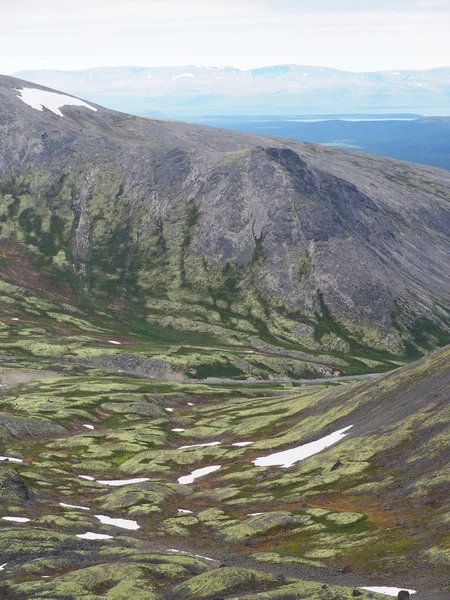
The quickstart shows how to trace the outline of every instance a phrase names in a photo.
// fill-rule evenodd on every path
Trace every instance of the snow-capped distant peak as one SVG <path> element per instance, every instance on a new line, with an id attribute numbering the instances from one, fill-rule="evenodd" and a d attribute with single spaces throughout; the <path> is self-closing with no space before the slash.
<path id="1" fill-rule="evenodd" d="M 194 78 L 195 76 L 194 74 L 190 73 L 184 73 L 173 77 L 172 80 L 174 80 L 185 77 Z"/>
<path id="2" fill-rule="evenodd" d="M 45 108 L 57 115 L 63 117 L 64 115 L 59 109 L 64 106 L 78 106 L 85 107 L 96 112 L 96 108 L 79 99 L 75 98 L 59 93 L 46 91 L 34 88 L 25 88 L 21 90 L 16 88 L 16 90 L 19 94 L 19 98 L 25 103 L 35 109 L 41 111 Z"/>

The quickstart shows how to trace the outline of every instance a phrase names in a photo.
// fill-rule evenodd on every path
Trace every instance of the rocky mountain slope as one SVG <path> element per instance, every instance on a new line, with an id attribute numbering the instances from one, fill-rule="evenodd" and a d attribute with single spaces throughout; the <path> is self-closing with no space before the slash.
<path id="1" fill-rule="evenodd" d="M 41 298 L 53 290 L 52 308 L 44 305 L 34 317 L 55 320 L 59 310 L 68 324 L 74 324 L 74 310 L 84 310 L 88 321 L 95 312 L 105 331 L 144 337 L 125 340 L 128 344 L 157 342 L 159 357 L 188 376 L 245 376 L 271 373 L 297 377 L 387 370 L 449 340 L 450 173 L 366 155 L 357 155 L 301 143 L 189 125 L 136 118 L 77 101 L 13 78 L 0 78 L 0 229 L 3 275 L 11 285 L 22 285 Z M 5 306 L 14 298 L 24 304 L 22 291 L 9 288 Z M 211 355 L 210 347 L 222 349 Z M 179 349 L 178 342 L 191 346 Z"/>
<path id="2" fill-rule="evenodd" d="M 277 139 L 135 118 L 5 76 L 0 83 L 0 597 L 11 600 L 184 600 L 265 600 L 381 598 L 402 588 L 417 590 L 416 600 L 435 600 L 450 592 L 448 573 L 450 504 L 448 498 L 449 346 L 438 349 L 417 362 L 393 369 L 448 341 L 449 172 Z M 352 381 L 330 375 L 392 371 Z"/>
<path id="3" fill-rule="evenodd" d="M 322 67 L 292 64 L 273 66 L 243 71 L 230 67 L 210 67 L 195 65 L 175 67 L 118 67 L 98 68 L 81 71 L 26 71 L 15 73 L 17 77 L 83 97 L 114 109 L 130 112 L 160 111 L 175 114 L 308 114 L 388 110 L 396 112 L 415 112 L 421 114 L 448 114 L 450 67 L 416 71 L 408 70 L 357 73 Z M 421 112 L 431 108 L 445 112 Z"/>

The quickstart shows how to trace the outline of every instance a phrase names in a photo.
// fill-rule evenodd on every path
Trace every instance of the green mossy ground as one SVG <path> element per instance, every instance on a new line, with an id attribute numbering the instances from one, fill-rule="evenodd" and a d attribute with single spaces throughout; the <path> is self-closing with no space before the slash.
<path id="1" fill-rule="evenodd" d="M 218 594 L 280 599 L 280 587 L 294 594 L 308 584 L 257 577 L 247 570 L 216 570 L 217 563 L 186 554 L 160 552 L 168 548 L 186 549 L 226 561 L 242 554 L 264 565 L 354 568 L 363 579 L 374 572 L 386 571 L 380 586 L 408 571 L 411 575 L 425 563 L 436 578 L 446 570 L 448 541 L 442 531 L 450 517 L 447 489 L 448 465 L 442 450 L 448 446 L 449 407 L 445 399 L 450 352 L 447 348 L 418 363 L 371 381 L 341 384 L 337 387 L 314 385 L 299 387 L 282 384 L 240 386 L 152 380 L 87 370 L 82 374 L 50 374 L 6 369 L 0 374 L 8 382 L 0 396 L 0 410 L 8 431 L 16 420 L 26 422 L 31 435 L 0 438 L 0 455 L 23 458 L 24 463 L 2 463 L 0 482 L 0 515 L 30 518 L 25 524 L 0 521 L 1 561 L 9 566 L 0 575 L 10 598 L 124 598 L 128 595 L 158 599 L 163 588 L 178 597 L 212 598 Z M 255 458 L 311 442 L 352 423 L 353 428 L 341 442 L 289 468 L 253 466 Z M 132 532 L 98 522 L 96 513 L 138 521 L 140 529 Z M 220 469 L 188 486 L 178 484 L 178 478 L 207 465 L 221 465 Z M 116 488 L 80 478 L 82 474 L 102 480 L 150 478 L 144 482 Z M 88 531 L 114 536 L 111 540 L 87 541 L 75 537 Z M 309 597 L 322 598 L 321 588 L 312 585 Z M 185 446 L 217 441 L 219 445 L 180 449 Z M 150 566 L 145 553 L 159 550 Z M 114 576 L 107 576 L 110 562 L 118 566 Z M 337 597 L 350 598 L 348 590 L 336 590 Z M 91 509 L 62 508 L 60 502 Z M 246 440 L 254 443 L 241 448 L 232 444 Z M 17 381 L 17 373 L 23 373 L 23 383 Z M 194 550 L 201 540 L 202 551 Z"/>

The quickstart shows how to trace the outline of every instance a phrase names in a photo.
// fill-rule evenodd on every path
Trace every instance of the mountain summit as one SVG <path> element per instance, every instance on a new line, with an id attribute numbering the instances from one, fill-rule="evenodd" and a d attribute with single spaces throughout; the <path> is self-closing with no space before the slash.
<path id="1" fill-rule="evenodd" d="M 271 355 L 271 363 L 222 355 L 214 364 L 228 365 L 216 374 L 232 373 L 236 376 L 271 372 L 300 376 L 305 373 L 295 361 L 307 360 L 325 368 L 324 374 L 384 370 L 449 340 L 450 172 L 302 143 L 173 122 L 156 121 L 123 114 L 15 78 L 0 77 L 0 195 L 1 242 L 9 252 L 16 252 L 42 267 L 42 272 L 81 294 L 84 300 L 115 311 L 119 318 L 132 318 L 139 330 L 172 331 L 174 341 L 192 336 L 219 347 L 246 346 Z M 172 365 L 190 375 L 208 374 L 208 359 L 196 357 L 195 366 L 181 361 Z"/>

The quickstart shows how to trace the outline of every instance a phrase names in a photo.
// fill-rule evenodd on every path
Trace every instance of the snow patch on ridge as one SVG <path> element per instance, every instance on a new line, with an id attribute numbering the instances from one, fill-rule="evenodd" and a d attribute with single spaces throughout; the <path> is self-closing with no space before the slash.
<path id="1" fill-rule="evenodd" d="M 184 73 L 173 77 L 172 79 L 173 81 L 183 77 L 194 78 L 195 76 L 194 74 L 188 73 Z"/>
<path id="2" fill-rule="evenodd" d="M 62 106 L 75 106 L 84 107 L 96 112 L 98 112 L 96 108 L 77 98 L 54 92 L 46 91 L 34 88 L 25 88 L 21 90 L 17 89 L 16 90 L 19 94 L 19 98 L 26 104 L 35 109 L 41 111 L 45 108 L 57 115 L 61 117 L 64 117 L 63 113 L 59 110 Z"/>
<path id="3" fill-rule="evenodd" d="M 19 463 L 23 463 L 23 460 L 21 459 L 10 457 L 8 457 L 0 456 L 0 462 L 4 461 L 9 462 Z"/>
<path id="4" fill-rule="evenodd" d="M 290 467 L 294 464 L 315 454 L 342 440 L 347 434 L 346 432 L 354 426 L 351 425 L 313 442 L 288 450 L 271 454 L 265 457 L 259 457 L 252 462 L 257 466 L 280 466 L 284 468 Z"/>
<path id="5" fill-rule="evenodd" d="M 388 587 L 362 587 L 359 589 L 364 589 L 364 590 L 386 595 L 389 596 L 397 597 L 398 593 L 403 590 L 407 591 L 411 594 L 416 594 L 417 591 L 409 589 L 404 588 Z"/>
<path id="6" fill-rule="evenodd" d="M 94 515 L 102 524 L 115 526 L 121 528 L 129 530 L 138 530 L 140 527 L 136 521 L 118 518 L 112 518 L 102 515 Z"/>
<path id="7" fill-rule="evenodd" d="M 193 483 L 195 479 L 202 477 L 208 474 L 218 470 L 221 468 L 221 465 L 215 465 L 206 467 L 195 470 L 189 475 L 178 478 L 178 483 L 186 485 Z"/>
<path id="8" fill-rule="evenodd" d="M 77 537 L 81 539 L 92 540 L 101 540 L 112 539 L 113 536 L 101 534 L 97 534 L 92 532 L 88 532 L 84 534 L 79 534 L 75 537 Z"/>

